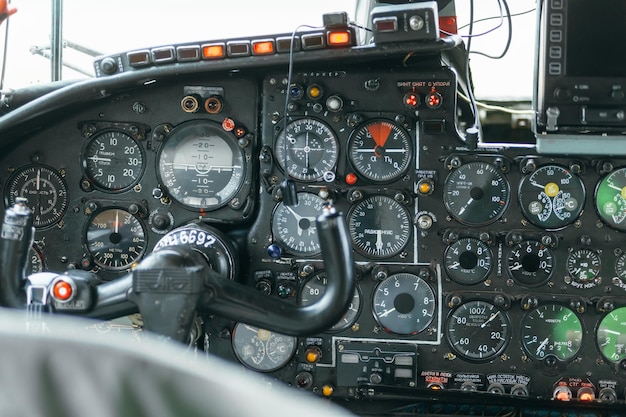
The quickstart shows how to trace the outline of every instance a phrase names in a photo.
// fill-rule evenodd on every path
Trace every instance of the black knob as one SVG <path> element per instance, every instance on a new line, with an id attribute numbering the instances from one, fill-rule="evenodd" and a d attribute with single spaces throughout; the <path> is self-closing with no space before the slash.
<path id="1" fill-rule="evenodd" d="M 155 229 L 163 231 L 168 229 L 170 226 L 170 219 L 167 215 L 159 213 L 153 216 L 152 223 Z"/>
<path id="2" fill-rule="evenodd" d="M 110 57 L 106 57 L 108 58 L 105 58 L 101 61 L 100 66 L 102 72 L 107 75 L 111 75 L 116 73 L 118 68 L 116 63 L 114 59 Z"/>

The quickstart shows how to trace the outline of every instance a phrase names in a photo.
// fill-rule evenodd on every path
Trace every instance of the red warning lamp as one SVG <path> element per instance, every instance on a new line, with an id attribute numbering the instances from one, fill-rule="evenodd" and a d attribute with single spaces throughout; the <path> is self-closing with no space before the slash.
<path id="1" fill-rule="evenodd" d="M 328 32 L 327 38 L 329 46 L 349 46 L 351 43 L 351 32 L 344 30 L 340 31 L 332 31 Z"/>
<path id="2" fill-rule="evenodd" d="M 224 131 L 230 132 L 234 130 L 235 128 L 235 123 L 233 119 L 229 118 L 225 118 L 222 123 L 222 127 Z"/>
<path id="3" fill-rule="evenodd" d="M 443 100 L 442 95 L 436 92 L 430 92 L 426 97 L 426 104 L 428 107 L 433 109 L 438 108 L 441 106 Z"/>
<path id="4" fill-rule="evenodd" d="M 274 52 L 274 42 L 269 40 L 266 40 L 262 41 L 256 41 L 252 43 L 253 54 L 256 55 L 266 55 L 273 54 Z"/>
<path id="5" fill-rule="evenodd" d="M 69 301 L 73 297 L 75 292 L 75 288 L 73 282 L 60 278 L 58 278 L 52 285 L 51 290 L 51 294 L 54 299 L 61 302 Z"/>
<path id="6" fill-rule="evenodd" d="M 357 176 L 353 173 L 348 173 L 345 178 L 345 180 L 346 184 L 350 185 L 354 185 L 357 181 Z"/>
<path id="7" fill-rule="evenodd" d="M 404 104 L 408 107 L 413 108 L 418 106 L 420 100 L 418 95 L 414 93 L 406 93 L 404 97 Z"/>

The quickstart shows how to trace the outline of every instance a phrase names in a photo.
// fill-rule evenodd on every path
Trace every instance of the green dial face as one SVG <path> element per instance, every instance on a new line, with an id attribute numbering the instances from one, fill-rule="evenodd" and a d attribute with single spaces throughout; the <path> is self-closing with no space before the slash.
<path id="1" fill-rule="evenodd" d="M 571 360 L 578 352 L 582 345 L 583 329 L 579 318 L 571 309 L 557 304 L 547 304 L 537 308 L 526 315 L 522 321 L 522 339 L 524 348 L 530 357 L 537 360 L 543 360 L 550 356 L 561 361 Z"/>
<path id="2" fill-rule="evenodd" d="M 626 168 L 622 168 L 612 172 L 602 179 L 596 188 L 595 199 L 595 207 L 600 217 L 605 223 L 614 228 L 626 232 Z"/>
<path id="3" fill-rule="evenodd" d="M 596 336 L 596 341 L 599 349 L 603 356 L 610 362 L 617 363 L 626 358 L 626 334 L 624 330 L 626 327 L 626 307 L 622 307 L 614 310 L 607 314 L 601 321 L 598 326 Z"/>

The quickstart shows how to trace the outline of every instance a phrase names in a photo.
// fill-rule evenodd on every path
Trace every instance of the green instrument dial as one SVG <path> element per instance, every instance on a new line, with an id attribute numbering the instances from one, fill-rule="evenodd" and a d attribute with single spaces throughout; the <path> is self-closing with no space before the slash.
<path id="1" fill-rule="evenodd" d="M 596 188 L 595 199 L 595 206 L 599 216 L 606 224 L 614 228 L 622 231 L 626 231 L 626 197 L 626 168 L 622 168 L 612 172 L 602 179 Z"/>
<path id="2" fill-rule="evenodd" d="M 626 332 L 623 331 L 626 327 L 626 307 L 622 307 L 614 310 L 607 314 L 601 321 L 598 326 L 596 334 L 596 342 L 601 353 L 609 362 L 617 363 L 626 358 Z"/>

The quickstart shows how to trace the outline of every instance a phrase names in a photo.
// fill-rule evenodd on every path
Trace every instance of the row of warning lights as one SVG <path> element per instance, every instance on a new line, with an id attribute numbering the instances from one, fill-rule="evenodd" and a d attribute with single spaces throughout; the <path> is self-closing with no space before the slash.
<path id="1" fill-rule="evenodd" d="M 241 40 L 200 45 L 172 46 L 129 52 L 127 56 L 130 65 L 134 67 L 146 66 L 152 64 L 162 64 L 174 62 L 181 62 L 229 58 L 236 57 L 272 55 L 279 53 L 289 53 L 292 47 L 292 36 L 286 36 L 273 39 Z M 303 34 L 297 37 L 293 37 L 293 51 L 310 50 L 339 47 L 349 47 L 355 45 L 355 35 L 351 29 L 341 29 L 313 33 Z"/>

